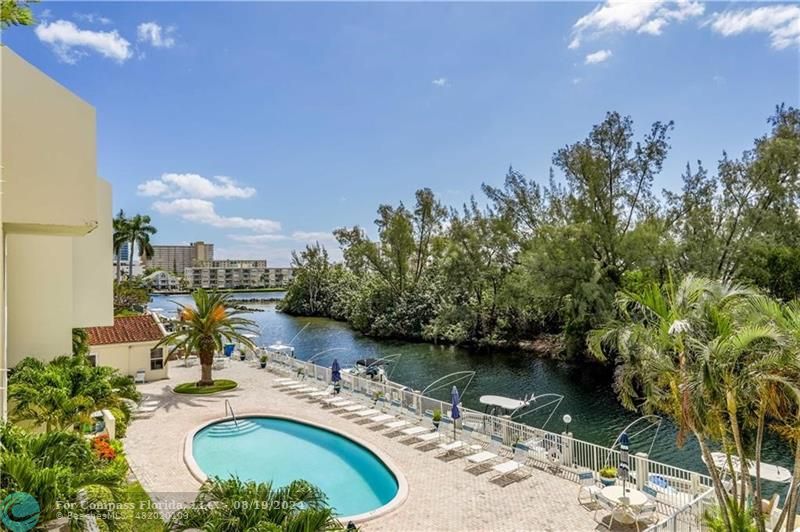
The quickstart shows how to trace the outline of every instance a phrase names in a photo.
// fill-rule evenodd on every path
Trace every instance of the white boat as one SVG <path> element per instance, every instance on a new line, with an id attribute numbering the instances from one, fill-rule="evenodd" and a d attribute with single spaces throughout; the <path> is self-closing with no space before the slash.
<path id="1" fill-rule="evenodd" d="M 268 352 L 274 353 L 287 356 L 291 358 L 295 358 L 295 350 L 293 346 L 285 344 L 281 342 L 276 343 L 271 345 L 266 348 Z"/>
<path id="2" fill-rule="evenodd" d="M 365 377 L 378 382 L 387 382 L 387 379 L 384 367 L 385 359 L 366 358 L 357 360 L 354 366 L 342 369 L 341 371 L 350 375 L 360 377 Z"/>
<path id="3" fill-rule="evenodd" d="M 760 477 L 764 480 L 782 483 L 787 483 L 791 480 L 792 476 L 791 472 L 786 468 L 772 464 L 761 462 L 760 467 Z M 714 462 L 714 466 L 719 470 L 725 472 L 729 472 L 726 454 L 721 452 L 712 452 L 711 454 Z M 738 456 L 731 456 L 731 461 L 734 471 L 738 473 L 741 470 Z M 756 477 L 756 464 L 752 461 L 748 461 L 748 471 L 751 476 Z"/>

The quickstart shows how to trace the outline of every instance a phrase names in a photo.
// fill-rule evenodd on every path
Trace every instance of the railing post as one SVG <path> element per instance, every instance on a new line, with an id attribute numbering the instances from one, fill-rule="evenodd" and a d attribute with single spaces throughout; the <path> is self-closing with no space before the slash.
<path id="1" fill-rule="evenodd" d="M 647 483 L 649 476 L 649 465 L 648 454 L 643 452 L 635 453 L 635 465 L 637 488 L 641 490 Z"/>
<path id="2" fill-rule="evenodd" d="M 693 472 L 690 476 L 691 488 L 691 492 L 693 496 L 701 493 L 700 478 L 698 474 Z"/>
<path id="3" fill-rule="evenodd" d="M 574 464 L 573 453 L 574 441 L 572 437 L 572 433 L 568 432 L 562 432 L 562 440 L 563 444 L 562 447 L 563 451 L 562 458 L 564 464 L 570 467 Z"/>

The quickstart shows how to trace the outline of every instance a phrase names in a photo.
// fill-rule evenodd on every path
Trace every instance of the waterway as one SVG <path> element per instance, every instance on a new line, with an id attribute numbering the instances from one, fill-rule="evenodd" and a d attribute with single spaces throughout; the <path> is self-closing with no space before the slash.
<path id="1" fill-rule="evenodd" d="M 335 356 L 345 368 L 361 358 L 401 354 L 399 361 L 391 370 L 391 380 L 422 390 L 434 380 L 455 371 L 474 370 L 477 376 L 463 393 L 463 404 L 482 411 L 478 399 L 481 395 L 490 394 L 519 398 L 533 394 L 554 393 L 563 395 L 564 399 L 556 413 L 545 428 L 557 432 L 564 431 L 563 414 L 569 414 L 572 420 L 569 428 L 576 438 L 610 447 L 622 429 L 638 417 L 618 404 L 610 384 L 610 374 L 594 365 L 578 365 L 537 357 L 525 352 L 475 353 L 458 347 L 368 338 L 350 329 L 346 324 L 328 319 L 293 317 L 276 311 L 275 304 L 247 304 L 260 310 L 248 316 L 258 324 L 261 332 L 258 345 L 267 345 L 278 341 L 289 342 L 301 329 L 305 328 L 294 341 L 297 358 L 307 359 L 323 350 L 334 348 L 345 349 L 320 356 L 315 362 L 329 366 Z M 632 442 L 631 452 L 650 452 L 651 458 L 673 465 L 706 473 L 696 442 L 691 438 L 681 449 L 676 446 L 676 428 L 665 419 L 651 449 L 653 431 L 646 432 Z M 769 437 L 765 443 L 764 461 L 790 467 L 792 453 L 780 439 Z M 149 307 L 162 309 L 166 315 L 174 314 L 177 304 L 189 304 L 192 298 L 187 295 L 155 296 Z M 523 417 L 519 420 L 541 427 L 547 416 L 539 413 Z M 238 293 L 233 297 L 244 299 L 263 296 L 263 294 Z M 442 389 L 436 397 L 449 400 L 449 393 Z M 281 298 L 283 292 L 271 292 L 269 297 Z M 774 486 L 781 494 L 785 495 L 785 487 Z"/>

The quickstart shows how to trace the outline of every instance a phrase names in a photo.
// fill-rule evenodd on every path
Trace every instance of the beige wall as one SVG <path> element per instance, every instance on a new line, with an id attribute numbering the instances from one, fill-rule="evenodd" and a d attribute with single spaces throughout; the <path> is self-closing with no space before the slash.
<path id="1" fill-rule="evenodd" d="M 97 197 L 98 227 L 86 236 L 73 238 L 72 262 L 73 266 L 73 327 L 81 327 L 113 325 L 113 289 L 114 269 L 109 267 L 109 258 L 112 253 L 113 230 L 112 225 L 112 196 L 111 185 L 105 180 L 97 179 Z"/>
<path id="2" fill-rule="evenodd" d="M 9 367 L 13 367 L 26 356 L 35 356 L 44 360 L 49 360 L 57 356 L 71 353 L 71 332 L 73 324 L 72 237 L 19 234 L 6 234 L 7 304 L 9 310 L 7 317 L 7 350 Z"/>
<path id="3" fill-rule="evenodd" d="M 146 342 L 144 343 L 91 346 L 91 353 L 97 354 L 97 364 L 112 367 L 119 370 L 122 374 L 134 376 L 137 370 L 144 369 L 147 381 L 151 381 L 168 378 L 168 371 L 166 366 L 160 370 L 150 370 L 150 350 L 156 346 L 157 342 Z M 165 347 L 165 355 L 167 350 Z"/>
<path id="4" fill-rule="evenodd" d="M 3 167 L 3 222 L 6 230 L 51 234 L 83 235 L 97 224 L 96 185 L 95 111 L 92 107 L 15 54 L 7 46 L 0 46 L 0 78 L 2 82 L 2 93 L 0 103 L 2 110 L 2 143 L 0 157 Z"/>

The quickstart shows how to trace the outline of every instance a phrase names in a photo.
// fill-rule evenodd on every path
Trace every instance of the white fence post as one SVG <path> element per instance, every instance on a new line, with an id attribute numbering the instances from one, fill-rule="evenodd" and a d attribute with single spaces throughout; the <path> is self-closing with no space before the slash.
<path id="1" fill-rule="evenodd" d="M 572 437 L 572 433 L 568 432 L 562 432 L 562 441 L 564 442 L 563 449 L 563 463 L 569 467 L 573 466 L 574 463 L 573 456 L 574 441 Z"/>
<path id="2" fill-rule="evenodd" d="M 647 483 L 649 476 L 649 465 L 648 454 L 643 452 L 635 453 L 635 465 L 637 488 L 642 489 Z"/>

